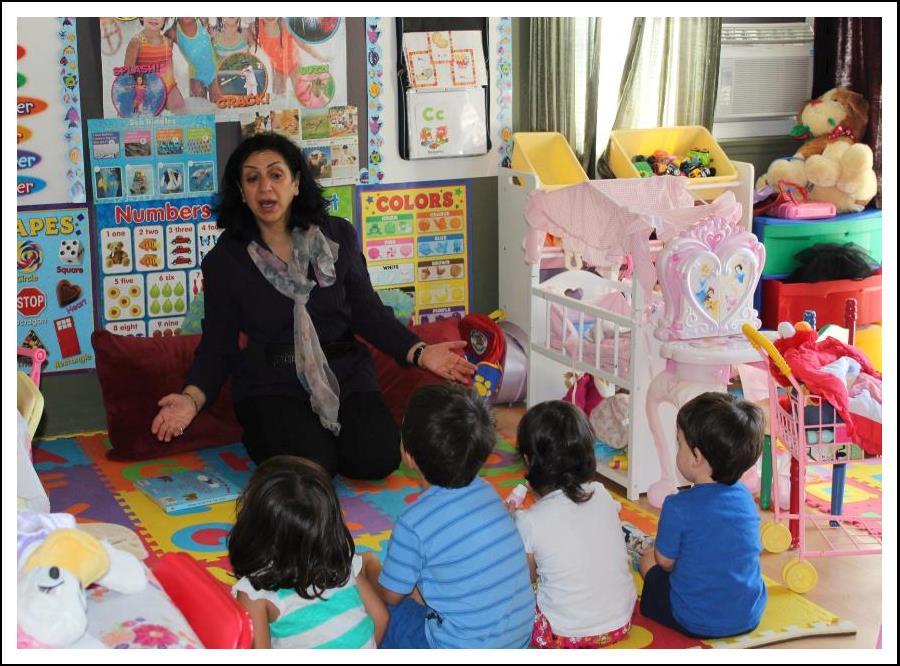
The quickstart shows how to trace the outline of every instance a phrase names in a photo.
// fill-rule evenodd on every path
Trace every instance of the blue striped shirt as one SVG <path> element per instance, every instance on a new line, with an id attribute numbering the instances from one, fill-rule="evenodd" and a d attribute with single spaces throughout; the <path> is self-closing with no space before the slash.
<path id="1" fill-rule="evenodd" d="M 432 485 L 401 514 L 393 531 L 380 579 L 383 587 L 400 594 L 409 594 L 417 584 L 429 608 L 436 612 L 426 619 L 426 637 L 433 648 L 520 648 L 528 646 L 533 625 L 535 602 L 524 547 L 511 517 L 494 489 L 477 476 L 467 487 L 452 489 Z"/>

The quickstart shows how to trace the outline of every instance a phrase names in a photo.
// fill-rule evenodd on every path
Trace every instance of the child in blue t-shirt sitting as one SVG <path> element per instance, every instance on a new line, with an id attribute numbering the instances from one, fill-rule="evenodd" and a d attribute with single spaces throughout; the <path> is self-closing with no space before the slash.
<path id="1" fill-rule="evenodd" d="M 640 560 L 640 572 L 644 579 L 640 608 L 643 615 L 687 635 L 698 637 L 724 637 L 752 631 L 758 625 L 766 605 L 767 595 L 760 568 L 759 518 L 752 495 L 738 480 L 760 457 L 764 432 L 764 414 L 758 406 L 729 394 L 708 392 L 700 395 L 685 404 L 678 412 L 676 467 L 693 486 L 667 498 L 662 507 L 655 547 L 644 551 Z"/>
<path id="2" fill-rule="evenodd" d="M 528 645 L 533 624 L 535 603 L 524 546 L 509 512 L 494 488 L 476 474 L 497 442 L 492 412 L 475 391 L 455 384 L 436 384 L 419 388 L 411 397 L 403 419 L 401 453 L 406 465 L 421 474 L 423 492 L 398 518 L 390 540 L 383 569 L 374 555 L 366 556 L 363 573 L 373 581 L 390 611 L 389 627 L 380 648 L 522 648 Z"/>

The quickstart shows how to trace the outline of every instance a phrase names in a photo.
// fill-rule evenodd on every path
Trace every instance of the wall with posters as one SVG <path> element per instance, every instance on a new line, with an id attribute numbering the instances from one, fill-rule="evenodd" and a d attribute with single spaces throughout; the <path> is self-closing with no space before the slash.
<path id="1" fill-rule="evenodd" d="M 470 211 L 470 271 L 473 278 L 469 309 L 483 312 L 495 309 L 497 301 L 497 211 L 496 178 L 477 176 L 473 171 L 468 177 L 467 207 Z M 60 375 L 48 375 L 43 378 L 41 387 L 48 404 L 65 406 L 46 410 L 40 434 L 53 435 L 106 429 L 106 425 L 98 383 L 93 371 Z M 87 120 L 104 118 L 104 105 L 110 92 L 104 85 L 102 48 L 109 48 L 106 39 L 114 39 L 114 34 L 102 34 L 97 18 L 80 18 L 76 20 L 82 115 L 84 126 L 82 151 L 85 156 L 90 149 L 86 128 Z M 366 19 L 351 17 L 342 22 L 346 31 L 346 104 L 357 106 L 359 115 L 358 158 L 364 168 L 367 162 L 368 141 L 372 131 L 367 125 Z M 226 121 L 215 124 L 216 165 L 220 171 L 241 138 L 240 122 Z M 338 214 L 351 219 L 355 214 L 355 185 L 343 185 L 329 189 L 328 197 Z M 85 251 L 91 251 L 95 263 L 104 260 L 99 254 L 99 240 L 88 246 Z M 88 204 L 103 203 L 93 199 L 92 187 L 89 183 L 86 189 Z M 447 176 L 423 178 L 415 174 L 408 181 L 436 180 Z M 94 305 L 100 321 L 102 301 L 98 298 Z M 452 160 L 433 160 L 433 164 L 448 163 Z M 146 308 L 153 305 L 144 296 Z M 149 326 L 150 317 L 143 322 Z M 206 108 L 196 112 L 209 112 Z"/>
<path id="2" fill-rule="evenodd" d="M 18 206 L 76 203 L 85 202 L 84 159 L 82 151 L 82 126 L 79 101 L 81 97 L 75 20 L 66 18 L 28 18 L 28 29 L 17 32 L 17 172 Z"/>

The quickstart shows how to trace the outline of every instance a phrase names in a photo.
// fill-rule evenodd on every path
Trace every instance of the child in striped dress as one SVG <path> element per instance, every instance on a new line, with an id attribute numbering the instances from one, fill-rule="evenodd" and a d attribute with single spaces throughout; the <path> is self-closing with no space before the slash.
<path id="1" fill-rule="evenodd" d="M 254 648 L 375 648 L 384 633 L 389 618 L 385 606 L 366 577 L 360 574 L 363 561 L 355 555 L 352 537 L 342 518 L 340 506 L 329 476 L 319 465 L 303 458 L 285 455 L 270 458 L 257 469 L 237 503 L 237 519 L 228 539 L 229 555 L 237 581 L 231 591 L 253 620 Z"/>

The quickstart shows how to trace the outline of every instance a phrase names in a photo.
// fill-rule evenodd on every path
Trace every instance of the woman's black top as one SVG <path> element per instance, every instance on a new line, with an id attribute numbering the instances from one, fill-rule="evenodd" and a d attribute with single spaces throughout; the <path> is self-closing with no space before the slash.
<path id="1" fill-rule="evenodd" d="M 226 230 L 202 262 L 205 306 L 202 337 L 186 382 L 201 388 L 210 403 L 214 401 L 228 375 L 232 375 L 234 399 L 262 395 L 289 395 L 308 396 L 297 378 L 293 364 L 277 361 L 293 349 L 293 301 L 276 290 L 259 271 L 246 251 L 251 239 L 266 247 L 257 231 L 254 238 L 238 238 Z M 342 397 L 355 392 L 379 390 L 369 350 L 352 336 L 359 335 L 402 364 L 406 364 L 406 353 L 420 339 L 396 319 L 391 309 L 383 304 L 371 285 L 364 257 L 360 251 L 355 228 L 343 218 L 329 217 L 322 229 L 324 235 L 339 244 L 335 283 L 329 287 L 315 286 L 311 292 L 307 308 L 329 363 L 340 384 Z M 240 331 L 250 339 L 250 346 L 241 352 L 238 343 Z M 309 278 L 316 279 L 310 268 Z"/>

